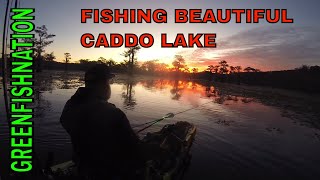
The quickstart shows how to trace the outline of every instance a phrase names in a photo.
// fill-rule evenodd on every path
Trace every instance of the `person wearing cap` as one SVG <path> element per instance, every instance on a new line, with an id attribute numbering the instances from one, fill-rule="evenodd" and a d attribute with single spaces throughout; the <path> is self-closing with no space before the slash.
<path id="1" fill-rule="evenodd" d="M 111 95 L 110 81 L 114 76 L 106 65 L 102 64 L 98 64 L 89 69 L 85 74 L 85 87 L 80 87 L 72 97 L 67 101 L 60 118 L 60 122 L 70 136 L 72 142 L 74 154 L 73 161 L 77 164 L 79 171 L 85 174 L 93 174 L 98 177 L 105 177 L 109 179 L 115 175 L 124 175 L 132 173 L 139 162 L 139 139 L 132 129 L 126 115 L 118 108 L 114 105 L 108 102 Z"/>

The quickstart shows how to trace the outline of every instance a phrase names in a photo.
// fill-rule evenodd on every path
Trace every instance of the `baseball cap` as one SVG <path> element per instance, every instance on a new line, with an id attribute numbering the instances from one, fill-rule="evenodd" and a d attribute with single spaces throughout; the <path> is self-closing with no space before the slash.
<path id="1" fill-rule="evenodd" d="M 85 81 L 87 82 L 91 82 L 102 81 L 110 79 L 114 77 L 115 77 L 115 75 L 111 73 L 109 67 L 107 65 L 103 64 L 96 64 L 88 69 L 85 74 Z"/>

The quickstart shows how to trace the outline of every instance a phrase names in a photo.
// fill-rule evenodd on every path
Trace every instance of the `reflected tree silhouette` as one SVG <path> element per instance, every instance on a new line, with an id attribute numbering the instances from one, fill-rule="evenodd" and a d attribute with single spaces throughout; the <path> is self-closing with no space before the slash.
<path id="1" fill-rule="evenodd" d="M 158 89 L 161 90 L 165 89 L 166 82 L 163 80 L 159 80 L 157 84 Z"/>
<path id="2" fill-rule="evenodd" d="M 46 100 L 42 94 L 45 91 L 52 92 L 53 88 L 54 88 L 53 83 L 53 78 L 51 77 L 47 78 L 43 77 L 38 77 L 35 79 L 34 90 L 34 101 L 33 106 L 34 110 L 34 114 L 36 118 L 41 118 L 45 116 L 45 112 L 46 112 L 50 111 L 52 107 L 51 103 L 47 100 Z"/>
<path id="3" fill-rule="evenodd" d="M 154 79 L 150 79 L 152 80 L 144 80 L 140 81 L 140 84 L 145 88 L 148 90 L 153 90 L 151 91 L 157 90 L 161 90 L 166 89 L 167 84 L 168 85 L 172 85 L 171 84 L 169 80 L 157 79 L 158 80 Z"/>
<path id="4" fill-rule="evenodd" d="M 214 103 L 231 105 L 236 103 L 240 105 L 255 103 L 256 102 L 261 103 L 267 106 L 271 106 L 279 108 L 283 111 L 282 116 L 287 117 L 291 119 L 295 122 L 303 123 L 304 126 L 308 126 L 320 129 L 319 113 L 320 111 L 317 105 L 318 101 L 312 102 L 306 107 L 313 107 L 311 108 L 306 108 L 305 104 L 302 99 L 300 103 L 300 99 L 289 99 L 285 96 L 269 92 L 263 93 L 257 90 L 253 91 L 242 86 L 238 86 L 234 87 L 219 85 L 213 85 L 212 82 L 207 81 L 193 80 L 191 83 L 186 81 L 180 80 L 156 79 L 158 80 L 142 80 L 138 82 L 147 90 L 157 91 L 168 90 L 171 95 L 171 100 L 178 100 L 182 97 L 183 91 L 187 88 L 193 92 L 197 94 L 202 94 L 202 96 L 213 100 Z M 124 105 L 128 108 L 134 106 L 136 103 L 133 92 L 134 86 L 129 83 L 124 86 L 123 98 L 125 99 Z M 316 108 L 319 111 L 315 111 Z M 187 95 L 190 96 L 189 92 Z M 304 118 L 306 116 L 309 118 Z"/>
<path id="5" fill-rule="evenodd" d="M 144 82 L 144 86 L 145 88 L 150 90 L 156 87 L 157 81 L 153 79 L 149 80 L 147 80 Z"/>
<path id="6" fill-rule="evenodd" d="M 35 90 L 34 93 L 34 115 L 36 118 L 40 118 L 45 117 L 46 112 L 50 112 L 52 107 L 52 104 L 47 100 L 43 96 L 41 91 Z"/>
<path id="7" fill-rule="evenodd" d="M 173 84 L 173 87 L 170 91 L 170 92 L 172 95 L 171 99 L 175 100 L 179 100 L 181 98 L 182 94 L 182 90 L 184 89 L 182 86 L 182 89 L 179 85 L 179 80 L 175 80 Z"/>
<path id="8" fill-rule="evenodd" d="M 191 86 L 193 91 L 194 90 L 197 88 L 197 85 L 193 80 Z"/>
<path id="9" fill-rule="evenodd" d="M 69 81 L 71 81 L 70 78 L 69 73 L 67 72 L 63 72 L 65 73 L 61 76 L 61 80 L 62 84 L 61 89 L 70 89 L 72 88 L 71 84 L 73 83 Z"/>
<path id="10" fill-rule="evenodd" d="M 76 74 L 72 72 L 67 71 L 63 71 L 65 72 L 60 73 L 56 79 L 56 84 L 54 86 L 59 89 L 75 89 L 79 87 L 84 84 L 84 80 L 79 77 L 79 74 Z"/>
<path id="11" fill-rule="evenodd" d="M 132 110 L 134 109 L 135 105 L 137 105 L 136 100 L 134 96 L 135 95 L 134 86 L 136 85 L 132 79 L 128 79 L 123 87 L 124 92 L 122 93 L 122 97 L 124 100 L 123 104 L 125 109 Z"/>

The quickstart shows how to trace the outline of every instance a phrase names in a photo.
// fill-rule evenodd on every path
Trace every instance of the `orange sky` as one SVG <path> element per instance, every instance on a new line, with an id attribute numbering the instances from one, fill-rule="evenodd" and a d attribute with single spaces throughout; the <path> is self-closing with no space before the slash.
<path id="1" fill-rule="evenodd" d="M 90 33 L 96 36 L 100 33 L 104 33 L 107 35 L 114 33 L 122 34 L 129 33 L 140 35 L 144 33 L 149 33 L 153 35 L 155 42 L 151 48 L 143 48 L 137 55 L 138 61 L 142 62 L 144 61 L 157 59 L 161 62 L 171 64 L 176 54 L 182 55 L 186 60 L 189 67 L 197 67 L 201 70 L 206 68 L 209 65 L 214 65 L 222 60 L 226 60 L 230 65 L 246 67 L 249 66 L 260 69 L 264 71 L 273 70 L 293 69 L 304 64 L 309 65 L 320 65 L 320 29 L 318 17 L 320 17 L 320 12 L 318 8 L 320 4 L 318 1 L 307 2 L 296 0 L 271 1 L 267 0 L 255 1 L 233 1 L 227 2 L 222 0 L 212 1 L 203 1 L 201 4 L 196 1 L 187 0 L 183 2 L 168 0 L 153 2 L 145 0 L 133 1 L 124 0 L 111 3 L 104 1 L 81 1 L 71 0 L 65 1 L 61 0 L 47 1 L 33 0 L 35 1 L 21 1 L 20 7 L 34 7 L 36 11 L 35 25 L 39 26 L 46 25 L 49 32 L 55 34 L 54 43 L 44 50 L 48 53 L 54 52 L 57 61 L 63 61 L 65 52 L 71 53 L 71 61 L 75 62 L 81 59 L 87 59 L 96 60 L 100 57 L 111 58 L 118 62 L 124 61 L 124 57 L 120 55 L 124 50 L 124 48 L 85 48 L 81 46 L 80 39 L 83 34 Z M 202 24 L 188 23 L 174 24 L 174 9 L 189 9 L 251 9 L 287 9 L 289 17 L 294 19 L 294 24 L 269 24 L 263 20 L 258 24 L 248 24 L 231 22 L 227 24 L 201 23 Z M 89 23 L 81 23 L 81 9 L 108 9 L 157 9 L 161 8 L 166 10 L 168 14 L 168 23 L 163 24 L 151 23 L 137 23 L 133 24 L 115 23 L 108 24 L 87 22 Z M 161 48 L 161 33 L 167 33 L 168 42 L 174 42 L 177 33 L 182 33 L 186 35 L 189 33 L 217 33 L 216 39 L 217 48 Z M 3 19 L 5 2 L 0 0 L 0 11 L 1 13 L 0 24 L 3 24 Z"/>

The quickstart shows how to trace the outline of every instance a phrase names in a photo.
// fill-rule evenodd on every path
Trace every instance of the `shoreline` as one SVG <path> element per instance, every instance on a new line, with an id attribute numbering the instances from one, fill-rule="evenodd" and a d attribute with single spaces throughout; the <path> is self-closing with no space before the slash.
<path id="1" fill-rule="evenodd" d="M 146 80 L 159 79 L 176 80 L 194 82 L 199 82 L 203 84 L 213 85 L 218 85 L 221 87 L 235 88 L 247 91 L 253 91 L 260 92 L 277 94 L 284 95 L 292 97 L 292 96 L 300 98 L 306 97 L 311 98 L 308 100 L 316 100 L 320 101 L 320 93 L 314 92 L 309 92 L 304 90 L 285 88 L 274 87 L 265 85 L 266 86 L 260 85 L 252 85 L 243 83 L 239 84 L 232 82 L 226 82 L 212 81 L 202 78 L 179 77 L 165 76 L 154 75 L 140 74 L 135 74 L 131 76 L 125 73 L 113 73 L 117 76 L 113 79 L 116 81 L 129 80 Z M 54 76 L 64 76 L 65 74 L 79 76 L 79 80 L 83 81 L 83 77 L 85 72 L 80 70 L 71 70 L 67 71 L 61 70 L 43 70 L 45 71 L 35 74 L 36 78 L 38 77 L 42 77 L 46 78 Z M 1 83 L 3 78 L 0 74 L 0 81 Z"/>

